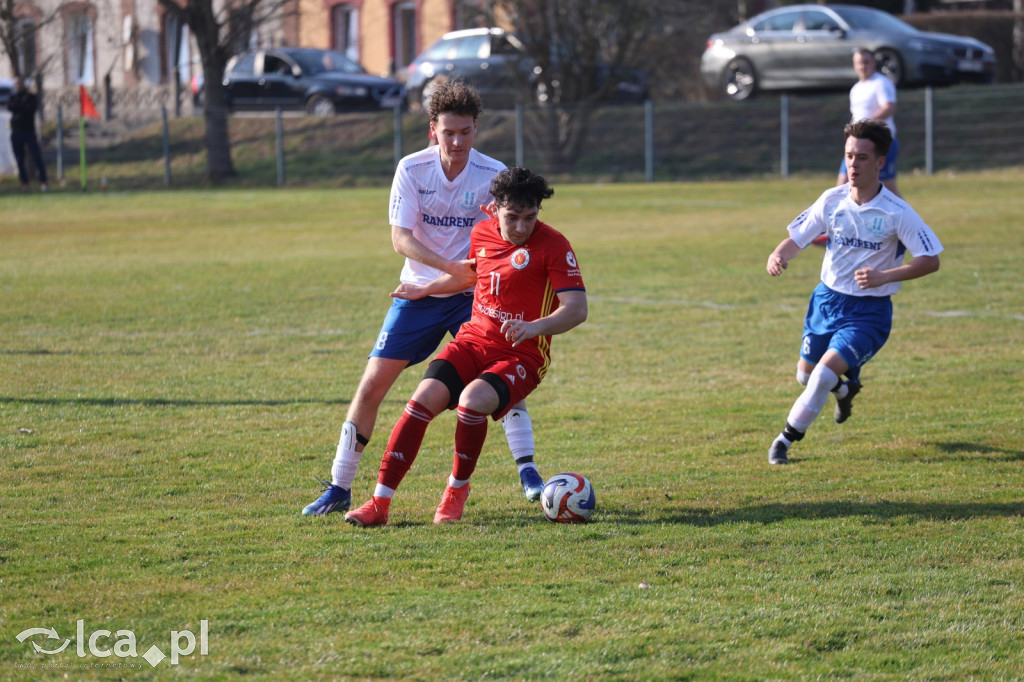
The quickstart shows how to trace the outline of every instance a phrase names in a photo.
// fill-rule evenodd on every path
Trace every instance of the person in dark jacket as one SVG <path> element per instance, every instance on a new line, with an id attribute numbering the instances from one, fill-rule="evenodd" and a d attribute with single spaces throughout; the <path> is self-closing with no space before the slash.
<path id="1" fill-rule="evenodd" d="M 31 154 L 40 182 L 40 190 L 47 190 L 47 175 L 36 133 L 35 119 L 38 108 L 38 100 L 35 94 L 29 91 L 21 77 L 15 77 L 15 93 L 10 97 L 7 106 L 11 113 L 11 144 L 17 163 L 20 181 L 24 190 L 29 189 L 29 175 L 25 157 L 26 147 Z"/>

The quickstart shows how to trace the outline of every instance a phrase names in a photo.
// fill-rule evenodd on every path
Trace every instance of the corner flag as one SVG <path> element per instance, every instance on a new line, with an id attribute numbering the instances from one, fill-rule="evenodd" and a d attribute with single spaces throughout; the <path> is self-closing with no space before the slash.
<path id="1" fill-rule="evenodd" d="M 84 85 L 80 85 L 80 114 L 82 118 L 87 117 L 99 120 L 100 116 L 95 106 Z"/>

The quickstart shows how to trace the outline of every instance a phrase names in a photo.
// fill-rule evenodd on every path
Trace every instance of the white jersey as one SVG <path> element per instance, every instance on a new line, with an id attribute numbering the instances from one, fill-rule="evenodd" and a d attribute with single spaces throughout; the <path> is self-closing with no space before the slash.
<path id="1" fill-rule="evenodd" d="M 818 235 L 827 234 L 829 239 L 822 265 L 821 281 L 834 291 L 854 296 L 886 296 L 895 294 L 902 283 L 896 282 L 862 290 L 854 278 L 855 271 L 865 267 L 887 270 L 901 265 L 907 250 L 913 257 L 938 255 L 944 249 L 934 232 L 907 203 L 883 186 L 876 197 L 862 207 L 851 199 L 849 184 L 826 190 L 814 204 L 788 226 L 789 235 L 798 246 L 805 249 Z"/>
<path id="2" fill-rule="evenodd" d="M 440 158 L 440 148 L 435 145 L 405 157 L 400 162 L 394 178 L 390 197 L 389 224 L 411 230 L 414 237 L 435 253 L 449 260 L 460 260 L 468 257 L 472 227 L 486 216 L 480 207 L 491 202 L 490 184 L 495 175 L 506 168 L 504 164 L 479 152 L 475 149 L 470 150 L 467 166 L 454 180 L 449 181 L 445 175 Z M 425 284 L 443 275 L 442 271 L 407 258 L 400 276 L 402 283 Z"/>
<path id="3" fill-rule="evenodd" d="M 851 122 L 868 119 L 883 106 L 897 101 L 896 87 L 890 79 L 879 72 L 875 72 L 870 78 L 864 81 L 859 81 L 852 86 L 849 96 L 850 100 Z M 896 129 L 893 117 L 889 116 L 884 121 L 895 139 Z"/>

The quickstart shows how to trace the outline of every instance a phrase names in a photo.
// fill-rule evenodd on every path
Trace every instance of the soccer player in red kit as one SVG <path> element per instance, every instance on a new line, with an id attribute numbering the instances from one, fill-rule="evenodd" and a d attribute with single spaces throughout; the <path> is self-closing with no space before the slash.
<path id="1" fill-rule="evenodd" d="M 497 421 L 538 386 L 550 364 L 551 336 L 572 330 L 587 318 L 587 296 L 574 252 L 565 236 L 537 219 L 542 201 L 554 194 L 544 178 L 526 169 L 515 167 L 500 172 L 490 184 L 494 200 L 485 210 L 491 217 L 473 227 L 469 257 L 477 272 L 472 317 L 431 363 L 389 438 L 372 498 L 361 507 L 344 515 L 348 522 L 360 526 L 386 525 L 392 496 L 415 459 L 430 421 L 444 409 L 458 409 L 452 472 L 433 521 L 437 523 L 460 520 L 469 491 L 469 482 L 486 438 L 488 416 Z M 458 284 L 447 274 L 425 285 L 401 284 L 392 297 L 414 299 L 458 289 Z"/>

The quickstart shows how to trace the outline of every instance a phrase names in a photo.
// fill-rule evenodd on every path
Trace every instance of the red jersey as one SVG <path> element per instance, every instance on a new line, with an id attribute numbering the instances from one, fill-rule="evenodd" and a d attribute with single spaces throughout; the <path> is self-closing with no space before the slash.
<path id="1" fill-rule="evenodd" d="M 508 319 L 536 320 L 548 315 L 558 307 L 557 293 L 569 290 L 585 290 L 580 270 L 570 244 L 563 235 L 539 220 L 529 239 L 521 245 L 512 244 L 502 237 L 497 217 L 476 223 L 472 231 L 469 257 L 476 259 L 477 280 L 471 319 L 461 327 L 458 335 L 506 348 L 537 361 L 539 378 L 543 377 L 550 362 L 550 336 L 541 336 L 525 341 L 514 349 L 501 332 L 501 324 Z"/>

